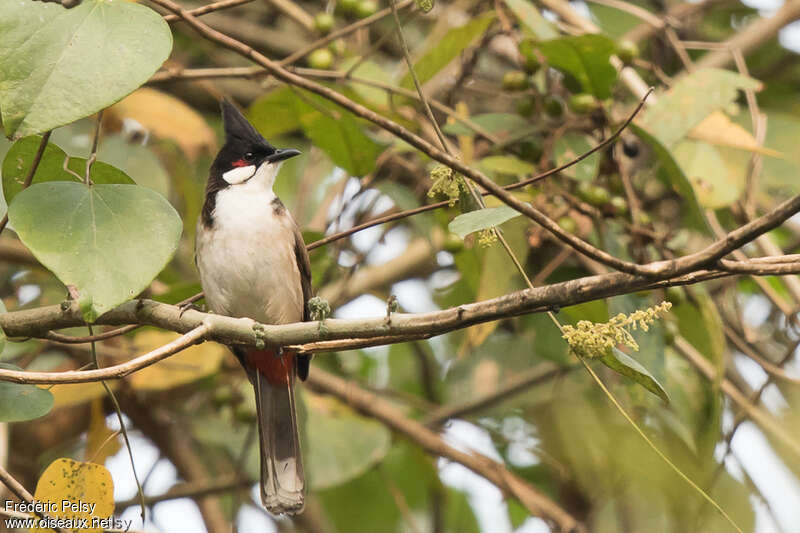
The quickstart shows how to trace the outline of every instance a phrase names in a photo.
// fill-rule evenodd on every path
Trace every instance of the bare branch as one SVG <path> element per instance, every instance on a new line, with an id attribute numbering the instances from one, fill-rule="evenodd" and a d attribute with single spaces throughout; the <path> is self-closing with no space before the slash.
<path id="1" fill-rule="evenodd" d="M 406 417 L 383 399 L 359 387 L 355 383 L 347 381 L 321 370 L 315 366 L 309 376 L 308 381 L 309 385 L 318 390 L 335 396 L 367 415 L 375 418 L 420 445 L 428 452 L 457 462 L 490 481 L 503 491 L 513 496 L 535 516 L 539 516 L 556 525 L 560 531 L 585 531 L 584 526 L 552 500 L 512 473 L 502 464 L 480 454 L 459 451 L 449 445 L 438 435 L 421 424 Z"/>

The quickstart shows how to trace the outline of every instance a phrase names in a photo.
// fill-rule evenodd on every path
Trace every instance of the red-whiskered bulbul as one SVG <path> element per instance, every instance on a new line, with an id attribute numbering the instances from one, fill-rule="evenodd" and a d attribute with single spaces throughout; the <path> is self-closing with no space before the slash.
<path id="1" fill-rule="evenodd" d="M 311 295 L 311 270 L 306 248 L 296 222 L 273 191 L 273 185 L 282 162 L 301 153 L 294 149 L 277 149 L 267 142 L 230 102 L 223 100 L 221 105 L 226 141 L 211 166 L 204 204 L 196 232 L 196 260 L 208 308 L 214 313 L 235 317 L 247 317 L 264 324 L 283 324 L 308 320 L 307 302 Z M 310 355 L 298 356 L 287 350 L 230 347 L 244 367 L 255 389 L 261 457 L 261 496 L 263 505 L 272 513 L 297 514 L 304 508 L 304 474 L 295 412 L 294 385 L 296 376 L 303 380 L 308 375 Z"/>

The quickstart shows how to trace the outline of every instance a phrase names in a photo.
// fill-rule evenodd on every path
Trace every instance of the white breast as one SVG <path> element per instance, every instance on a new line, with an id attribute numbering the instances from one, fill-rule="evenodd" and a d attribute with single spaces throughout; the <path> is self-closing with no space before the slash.
<path id="1" fill-rule="evenodd" d="M 272 202 L 276 199 L 271 186 L 277 169 L 272 169 L 267 176 L 260 167 L 258 174 L 247 182 L 231 186 L 217 193 L 212 229 L 206 228 L 200 220 L 197 225 L 196 246 L 197 262 L 207 305 L 215 313 L 238 317 L 248 317 L 260 322 L 275 324 L 301 321 L 303 314 L 303 298 L 300 274 L 294 252 L 294 221 L 284 208 L 279 214 Z"/>

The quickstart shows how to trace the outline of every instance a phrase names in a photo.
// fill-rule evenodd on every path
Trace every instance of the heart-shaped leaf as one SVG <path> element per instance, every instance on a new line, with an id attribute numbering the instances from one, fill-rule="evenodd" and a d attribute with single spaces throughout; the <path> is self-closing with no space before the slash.
<path id="1" fill-rule="evenodd" d="M 49 412 L 53 405 L 53 396 L 49 391 L 36 386 L 0 381 L 0 422 L 13 422 L 29 420 L 43 416 Z M 0 363 L 0 368 L 18 371 L 22 369 L 13 365 Z"/>
<path id="2" fill-rule="evenodd" d="M 105 529 L 99 525 L 101 520 L 107 519 L 113 515 L 114 507 L 114 485 L 110 472 L 102 465 L 90 462 L 81 462 L 68 458 L 58 458 L 47 467 L 38 481 L 34 495 L 35 501 L 47 504 L 56 511 L 47 513 L 52 519 L 60 519 L 65 523 L 75 524 L 85 521 L 87 527 L 75 528 L 63 528 L 70 531 L 82 531 L 86 533 L 102 533 Z M 51 532 L 53 529 L 31 528 L 31 531 L 42 532 Z"/>
<path id="3" fill-rule="evenodd" d="M 9 218 L 20 238 L 42 264 L 51 270 L 66 285 L 77 288 L 85 320 L 92 322 L 100 315 L 141 292 L 164 267 L 176 250 L 182 229 L 181 219 L 172 206 L 159 194 L 147 188 L 125 184 L 97 184 L 92 186 L 71 182 L 47 182 L 33 185 L 16 195 L 9 208 Z"/>
<path id="4" fill-rule="evenodd" d="M 20 137 L 49 130 L 95 113 L 119 100 L 144 83 L 166 60 L 172 48 L 172 36 L 167 23 L 154 11 L 140 4 L 125 1 L 85 0 L 77 7 L 66 9 L 59 5 L 30 0 L 16 0 L 12 2 L 4 2 L 0 19 L 0 105 L 6 136 Z"/>
<path id="5" fill-rule="evenodd" d="M 21 190 L 41 141 L 41 136 L 30 136 L 17 140 L 7 153 L 2 165 L 2 180 L 3 194 L 8 204 Z M 36 171 L 33 182 L 60 181 L 69 181 L 80 182 L 79 178 L 63 169 L 63 164 L 67 155 L 61 148 L 52 143 L 48 143 Z M 121 183 L 134 184 L 134 181 L 123 172 L 112 166 L 97 160 L 92 166 L 90 173 L 90 177 L 94 183 Z M 69 158 L 68 167 L 80 176 L 84 175 L 86 167 L 86 159 L 80 158 Z"/>

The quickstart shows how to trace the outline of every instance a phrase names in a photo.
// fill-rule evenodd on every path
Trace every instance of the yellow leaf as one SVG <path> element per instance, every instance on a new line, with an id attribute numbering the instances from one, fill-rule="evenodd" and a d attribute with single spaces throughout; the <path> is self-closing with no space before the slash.
<path id="1" fill-rule="evenodd" d="M 134 388 L 140 390 L 164 390 L 195 381 L 217 371 L 226 353 L 226 349 L 219 344 L 208 342 L 198 345 L 194 345 L 179 353 L 154 365 L 145 368 L 133 374 L 130 379 Z M 180 336 L 175 333 L 152 330 L 140 332 L 134 339 L 135 353 L 146 353 L 172 341 Z"/>
<path id="2" fill-rule="evenodd" d="M 113 481 L 109 472 L 103 465 L 81 462 L 66 458 L 59 458 L 52 462 L 44 472 L 37 483 L 34 499 L 46 506 L 46 515 L 51 518 L 64 520 L 59 526 L 65 531 L 85 533 L 101 533 L 104 529 L 98 521 L 110 518 L 114 510 Z M 52 529 L 35 528 L 30 531 L 52 532 Z"/>
<path id="3" fill-rule="evenodd" d="M 741 126 L 732 122 L 722 111 L 715 111 L 690 131 L 688 135 L 691 139 L 701 140 L 713 144 L 735 148 L 778 158 L 784 158 L 782 153 L 759 145 L 751 134 Z"/>
<path id="4" fill-rule="evenodd" d="M 54 408 L 70 406 L 84 403 L 98 398 L 102 398 L 107 394 L 101 382 L 88 382 L 90 383 L 67 384 L 55 385 L 50 390 L 54 397 Z M 114 381 L 107 381 L 108 386 L 112 391 L 118 387 L 118 383 Z"/>
<path id="5" fill-rule="evenodd" d="M 90 423 L 87 438 L 87 444 L 85 454 L 86 459 L 94 463 L 104 464 L 107 458 L 115 454 L 120 448 L 120 444 L 117 436 L 117 432 L 113 431 L 107 427 L 105 414 L 102 407 L 103 403 L 101 399 L 97 399 L 92 402 L 91 408 Z"/>
<path id="6" fill-rule="evenodd" d="M 202 116 L 182 101 L 174 97 L 151 88 L 141 88 L 108 109 L 106 113 L 108 119 L 121 125 L 126 120 L 134 120 L 146 130 L 159 138 L 170 139 L 176 142 L 190 159 L 196 158 L 202 151 L 213 152 L 216 147 L 216 137 L 213 131 L 207 124 Z"/>

